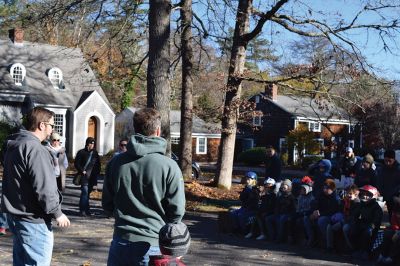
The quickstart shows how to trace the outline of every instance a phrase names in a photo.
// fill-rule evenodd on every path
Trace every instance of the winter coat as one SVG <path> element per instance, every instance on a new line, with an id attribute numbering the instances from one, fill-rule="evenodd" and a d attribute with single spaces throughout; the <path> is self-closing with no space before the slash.
<path id="1" fill-rule="evenodd" d="M 317 197 L 315 201 L 311 203 L 312 207 L 312 210 L 318 210 L 320 214 L 320 216 L 330 216 L 340 211 L 340 200 L 336 193 L 336 192 L 331 193 L 333 194 L 327 195 L 324 193 L 322 193 Z"/>
<path id="2" fill-rule="evenodd" d="M 114 230 L 114 235 L 132 242 L 146 242 L 153 246 L 158 246 L 159 230 L 167 223 L 173 223 L 180 222 L 185 212 L 185 202 L 184 183 L 181 170 L 175 161 L 165 156 L 167 143 L 165 139 L 153 136 L 149 137 L 138 134 L 132 136 L 127 146 L 127 151 L 111 159 L 107 166 L 103 188 L 102 201 L 103 208 L 107 214 L 114 214 L 115 221 Z"/>
<path id="3" fill-rule="evenodd" d="M 354 212 L 353 221 L 356 225 L 370 227 L 377 230 L 380 228 L 381 222 L 383 217 L 383 213 L 382 209 L 376 201 L 375 199 L 371 199 L 371 200 L 365 203 L 366 202 L 360 202 Z"/>
<path id="4" fill-rule="evenodd" d="M 306 195 L 299 194 L 301 195 L 298 197 L 296 211 L 298 213 L 300 213 L 304 215 L 308 215 L 311 214 L 311 204 L 313 201 L 315 199 L 313 194 L 312 193 L 312 188 L 309 186 L 304 186 L 302 187 L 306 188 Z"/>
<path id="5" fill-rule="evenodd" d="M 330 171 L 332 167 L 332 165 L 330 161 L 326 159 L 324 159 L 320 161 L 319 164 L 322 164 L 324 168 L 324 171 L 322 172 L 318 170 L 315 174 L 313 179 L 314 181 L 313 188 L 313 192 L 314 197 L 318 197 L 323 191 L 324 181 L 325 183 L 326 179 L 332 178 Z"/>
<path id="6" fill-rule="evenodd" d="M 355 200 L 351 201 L 350 199 L 346 198 L 342 200 L 341 205 L 342 203 L 342 207 L 341 209 L 343 210 L 344 218 L 345 223 L 349 223 L 350 221 L 354 219 L 354 215 L 355 211 L 360 203 L 360 201 L 357 197 Z"/>
<path id="7" fill-rule="evenodd" d="M 347 157 L 342 157 L 338 164 L 339 168 L 339 176 L 344 175 L 347 177 L 354 176 L 361 167 L 362 162 L 362 158 L 361 158 L 357 156 L 353 156 L 355 157 L 345 158 Z"/>
<path id="8" fill-rule="evenodd" d="M 254 186 L 245 186 L 245 187 L 240 194 L 240 196 L 239 198 L 241 202 L 243 208 L 245 208 L 252 211 L 257 211 L 258 207 L 259 199 L 259 193 L 258 189 Z"/>
<path id="9" fill-rule="evenodd" d="M 17 133 L 9 136 L 5 143 L 4 150 L 4 160 L 2 206 L 2 211 L 13 215 L 24 221 L 35 223 L 49 223 L 51 219 L 60 217 L 62 215 L 61 208 L 62 197 L 57 188 L 56 179 L 54 175 L 53 161 L 47 149 L 43 146 L 38 138 L 29 131 L 21 130 Z"/>
<path id="10" fill-rule="evenodd" d="M 391 203 L 393 195 L 398 191 L 399 191 L 400 185 L 400 165 L 396 160 L 393 165 L 390 167 L 384 165 L 378 175 L 378 188 L 385 201 L 390 201 Z"/>
<path id="11" fill-rule="evenodd" d="M 356 175 L 354 179 L 354 183 L 360 188 L 365 185 L 371 185 L 375 187 L 377 186 L 377 171 L 371 168 L 367 169 L 363 169 L 361 166 L 361 168 L 357 170 Z"/>
<path id="12" fill-rule="evenodd" d="M 265 177 L 269 177 L 273 178 L 277 182 L 281 181 L 281 169 L 282 171 L 281 161 L 277 154 L 276 153 L 271 157 L 266 157 L 265 162 Z"/>
<path id="13" fill-rule="evenodd" d="M 293 195 L 290 192 L 285 194 L 280 192 L 277 197 L 275 209 L 275 211 L 274 213 L 278 215 L 287 214 L 293 214 L 295 211 L 295 199 Z"/>
<path id="14" fill-rule="evenodd" d="M 261 202 L 259 206 L 258 213 L 262 214 L 269 215 L 273 214 L 275 209 L 276 203 L 276 199 L 277 197 L 275 193 L 273 192 L 269 193 L 267 193 L 261 196 L 260 199 Z"/>
<path id="15" fill-rule="evenodd" d="M 97 186 L 97 179 L 101 169 L 100 158 L 96 150 L 94 150 L 90 151 L 86 148 L 79 150 L 76 156 L 75 160 L 74 165 L 79 174 L 82 174 L 83 171 L 86 171 L 86 175 L 82 175 L 81 184 L 86 185 Z M 85 169 L 85 166 L 90 156 L 90 153 L 92 153 L 89 164 L 88 164 Z"/>

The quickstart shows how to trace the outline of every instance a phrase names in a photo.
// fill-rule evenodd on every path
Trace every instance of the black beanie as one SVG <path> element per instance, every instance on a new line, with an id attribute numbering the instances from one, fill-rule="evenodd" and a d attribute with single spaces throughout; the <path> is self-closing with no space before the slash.
<path id="1" fill-rule="evenodd" d="M 85 146 L 88 146 L 88 144 L 93 143 L 95 143 L 95 139 L 93 137 L 89 137 L 86 139 L 86 143 Z"/>
<path id="2" fill-rule="evenodd" d="M 384 153 L 384 157 L 387 158 L 395 159 L 396 155 L 395 157 L 395 151 L 393 150 L 386 150 Z"/>
<path id="3" fill-rule="evenodd" d="M 173 224 L 171 223 L 165 225 L 160 229 L 159 236 L 159 244 L 160 250 L 163 255 L 168 255 L 176 257 L 182 256 L 186 254 L 189 248 L 190 244 L 190 237 L 189 232 L 187 227 L 184 223 L 181 222 Z"/>

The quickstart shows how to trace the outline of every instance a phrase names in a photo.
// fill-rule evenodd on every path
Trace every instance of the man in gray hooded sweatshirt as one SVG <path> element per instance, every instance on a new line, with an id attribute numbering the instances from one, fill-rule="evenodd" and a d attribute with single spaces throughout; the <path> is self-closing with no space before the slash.
<path id="1" fill-rule="evenodd" d="M 181 171 L 175 161 L 165 156 L 166 148 L 166 140 L 160 137 L 161 127 L 161 117 L 159 112 L 151 108 L 144 108 L 135 112 L 133 120 L 136 134 L 131 136 L 127 146 L 127 151 L 117 156 L 113 157 L 107 166 L 102 195 L 102 206 L 106 213 L 113 214 L 115 218 L 114 233 L 108 257 L 108 266 L 125 265 L 148 265 L 149 255 L 159 255 L 159 231 L 167 223 L 175 223 L 180 222 L 185 212 L 185 203 L 184 184 Z"/>
<path id="2" fill-rule="evenodd" d="M 57 186 L 50 154 L 41 142 L 49 137 L 54 126 L 54 113 L 42 107 L 35 107 L 25 117 L 26 130 L 21 129 L 18 133 L 10 135 L 4 145 L 4 170 L 2 204 L 2 211 L 7 213 L 9 227 L 13 235 L 13 265 L 50 265 L 51 261 L 53 245 L 53 234 L 51 222 L 54 218 L 60 227 L 66 227 L 70 225 L 70 220 L 61 212 L 61 204 L 62 198 Z"/>

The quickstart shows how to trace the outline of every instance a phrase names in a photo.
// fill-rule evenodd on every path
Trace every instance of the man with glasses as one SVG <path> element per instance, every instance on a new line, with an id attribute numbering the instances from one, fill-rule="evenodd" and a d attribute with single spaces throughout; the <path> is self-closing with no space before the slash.
<path id="1" fill-rule="evenodd" d="M 126 138 L 119 140 L 119 144 L 118 151 L 114 153 L 113 157 L 123 153 L 127 151 L 127 149 L 128 139 L 124 139 Z"/>
<path id="2" fill-rule="evenodd" d="M 51 135 L 54 124 L 54 113 L 42 107 L 35 107 L 25 116 L 25 126 L 26 130 L 22 129 L 17 133 L 10 135 L 4 144 L 4 170 L 2 204 L 2 210 L 7 213 L 9 227 L 13 235 L 13 265 L 50 265 L 54 240 L 51 220 L 55 219 L 59 227 L 69 227 L 70 222 L 66 215 L 62 213 L 61 208 L 62 197 L 57 188 L 50 154 L 41 143 Z"/>

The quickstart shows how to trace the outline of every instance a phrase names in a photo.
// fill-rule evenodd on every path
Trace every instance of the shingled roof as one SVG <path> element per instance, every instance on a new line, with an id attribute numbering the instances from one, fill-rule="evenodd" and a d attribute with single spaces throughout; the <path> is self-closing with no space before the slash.
<path id="1" fill-rule="evenodd" d="M 82 101 L 80 101 L 81 97 L 96 90 L 104 99 L 109 106 L 110 105 L 92 70 L 86 61 L 80 49 L 44 44 L 24 42 L 22 46 L 16 46 L 11 40 L 0 40 L 0 97 L 9 101 L 25 101 L 25 97 L 29 97 L 31 101 L 37 104 L 41 104 L 63 106 L 67 106 L 75 110 Z M 16 63 L 21 63 L 26 69 L 26 76 L 22 86 L 15 85 L 10 74 L 10 67 Z M 55 89 L 51 83 L 47 75 L 48 71 L 53 67 L 57 67 L 62 71 L 63 77 L 64 89 Z"/>

